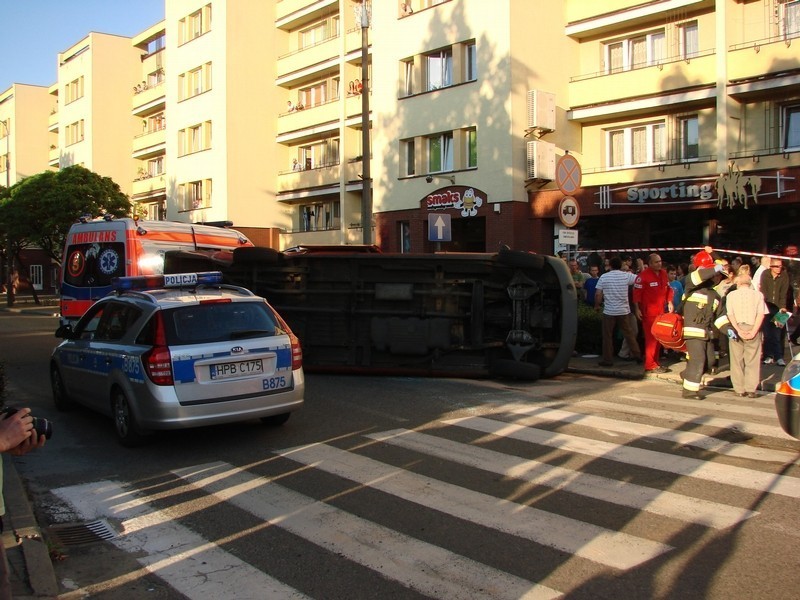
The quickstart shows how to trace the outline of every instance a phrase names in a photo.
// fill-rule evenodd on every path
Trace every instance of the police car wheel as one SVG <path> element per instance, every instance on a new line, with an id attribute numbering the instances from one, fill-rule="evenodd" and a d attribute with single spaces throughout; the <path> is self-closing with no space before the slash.
<path id="1" fill-rule="evenodd" d="M 117 388 L 112 395 L 112 415 L 117 436 L 122 445 L 128 447 L 134 447 L 143 444 L 148 437 L 140 431 L 134 415 L 127 398 L 124 392 Z"/>
<path id="2" fill-rule="evenodd" d="M 289 418 L 291 413 L 285 413 L 263 417 L 260 419 L 263 424 L 267 426 L 275 427 L 280 426 L 287 422 Z"/>
<path id="3" fill-rule="evenodd" d="M 70 409 L 74 406 L 74 402 L 69 397 L 67 393 L 59 370 L 57 366 L 53 365 L 50 370 L 51 386 L 52 394 L 55 407 L 60 411 L 66 411 Z"/>

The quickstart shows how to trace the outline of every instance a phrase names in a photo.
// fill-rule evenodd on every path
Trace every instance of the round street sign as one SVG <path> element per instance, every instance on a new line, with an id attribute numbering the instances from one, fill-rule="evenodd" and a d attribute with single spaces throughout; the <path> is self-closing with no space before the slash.
<path id="1" fill-rule="evenodd" d="M 581 186 L 581 181 L 582 177 L 580 164 L 572 155 L 566 154 L 558 159 L 556 166 L 556 183 L 560 191 L 568 196 L 574 194 Z"/>
<path id="2" fill-rule="evenodd" d="M 565 227 L 571 228 L 576 226 L 580 217 L 580 210 L 576 199 L 570 196 L 565 196 L 560 202 L 558 208 L 558 215 L 560 220 Z"/>

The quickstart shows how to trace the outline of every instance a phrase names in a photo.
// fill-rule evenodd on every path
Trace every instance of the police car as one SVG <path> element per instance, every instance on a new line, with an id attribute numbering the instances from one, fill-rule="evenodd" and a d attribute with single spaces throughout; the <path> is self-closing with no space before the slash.
<path id="1" fill-rule="evenodd" d="M 264 299 L 241 287 L 222 284 L 222 273 L 215 272 L 117 278 L 113 282 L 114 292 L 94 304 L 75 325 L 61 325 L 55 335 L 64 339 L 54 350 L 49 364 L 53 397 L 57 409 L 67 410 L 76 402 L 112 417 L 119 440 L 125 446 L 140 445 L 152 431 L 219 424 L 258 418 L 268 425 L 281 425 L 303 405 L 305 384 L 300 343 L 282 319 Z"/>
<path id="2" fill-rule="evenodd" d="M 800 354 L 798 352 L 785 368 L 779 385 L 776 391 L 775 404 L 778 417 L 782 429 L 788 434 L 800 440 Z"/>

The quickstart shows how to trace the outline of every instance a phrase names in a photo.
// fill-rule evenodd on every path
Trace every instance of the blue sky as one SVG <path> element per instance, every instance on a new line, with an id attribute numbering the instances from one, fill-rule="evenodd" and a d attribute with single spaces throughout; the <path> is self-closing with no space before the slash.
<path id="1" fill-rule="evenodd" d="M 56 82 L 57 55 L 76 43 L 92 31 L 131 37 L 164 19 L 164 0 L 0 0 L 0 21 L 2 25 L 0 40 L 0 92 L 5 91 L 14 83 L 49 86 Z"/>

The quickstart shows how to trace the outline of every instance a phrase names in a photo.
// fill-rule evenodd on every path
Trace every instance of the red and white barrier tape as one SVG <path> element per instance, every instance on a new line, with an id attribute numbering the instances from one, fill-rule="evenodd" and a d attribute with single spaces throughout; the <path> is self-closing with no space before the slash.
<path id="1" fill-rule="evenodd" d="M 635 248 L 592 249 L 579 249 L 577 253 L 581 254 L 596 253 L 600 254 L 639 253 L 651 253 L 680 251 L 691 252 L 696 252 L 704 249 L 706 247 L 657 247 Z M 800 261 L 800 257 L 794 257 L 742 250 L 730 249 L 722 249 L 714 248 L 713 251 L 727 256 L 743 255 L 774 258 L 783 260 L 796 261 Z"/>

